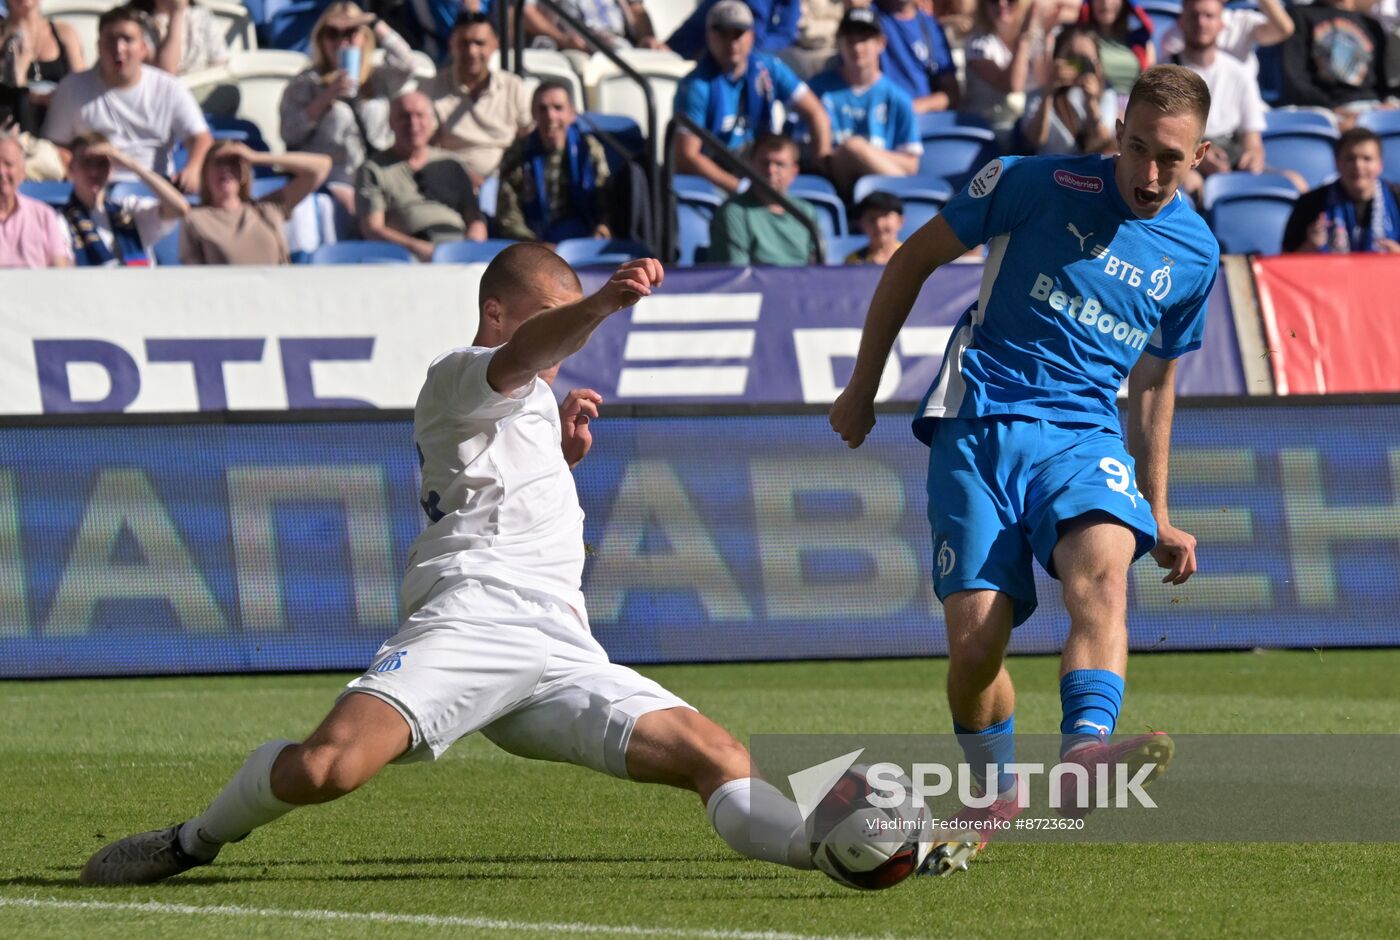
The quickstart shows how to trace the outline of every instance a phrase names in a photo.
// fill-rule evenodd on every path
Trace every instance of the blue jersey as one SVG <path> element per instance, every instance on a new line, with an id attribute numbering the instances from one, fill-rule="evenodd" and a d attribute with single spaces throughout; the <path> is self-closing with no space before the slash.
<path id="1" fill-rule="evenodd" d="M 771 55 L 754 52 L 744 75 L 734 79 L 721 73 L 718 65 L 709 54 L 677 86 L 674 110 L 684 114 L 719 137 L 729 150 L 740 150 L 750 145 L 758 134 L 779 130 L 773 121 L 772 104 L 780 101 L 790 113 L 794 102 L 807 87 L 787 65 Z"/>
<path id="2" fill-rule="evenodd" d="M 1201 345 L 1207 301 L 1219 267 L 1219 250 L 1213 234 L 1179 192 L 1153 219 L 1137 219 L 1128 207 L 1114 182 L 1115 159 L 1097 156 L 1004 158 L 989 162 L 941 212 L 960 241 L 968 247 L 990 242 L 979 298 L 957 323 L 938 376 L 915 418 L 915 433 L 927 443 L 936 417 L 968 418 L 1002 414 L 1119 429 L 1116 396 L 1125 378 L 1144 351 L 1160 358 L 1177 358 Z"/>
<path id="3" fill-rule="evenodd" d="M 903 20 L 882 11 L 877 11 L 886 39 L 886 49 L 880 60 L 881 71 L 915 100 L 937 91 L 941 76 L 955 71 L 950 48 L 943 30 L 935 18 L 919 10 L 912 19 Z"/>
<path id="4" fill-rule="evenodd" d="M 812 80 L 811 89 L 821 100 L 830 119 L 833 144 L 839 145 L 852 136 L 865 137 L 881 149 L 920 154 L 923 150 L 910 97 L 884 76 L 864 90 L 857 91 L 835 69 L 821 74 Z"/>

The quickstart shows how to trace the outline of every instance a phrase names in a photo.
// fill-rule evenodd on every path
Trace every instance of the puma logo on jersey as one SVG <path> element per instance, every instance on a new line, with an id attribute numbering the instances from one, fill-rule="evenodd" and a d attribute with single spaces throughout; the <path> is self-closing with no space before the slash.
<path id="1" fill-rule="evenodd" d="M 1081 234 L 1074 223 L 1071 222 L 1067 224 L 1067 229 L 1079 242 L 1081 252 L 1085 250 L 1087 239 L 1095 233 Z"/>

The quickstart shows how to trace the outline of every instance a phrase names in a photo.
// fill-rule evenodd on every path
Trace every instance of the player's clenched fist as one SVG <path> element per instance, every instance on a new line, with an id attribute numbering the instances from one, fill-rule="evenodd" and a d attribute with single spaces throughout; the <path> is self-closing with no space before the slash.
<path id="1" fill-rule="evenodd" d="M 872 397 L 848 386 L 834 402 L 829 412 L 829 421 L 833 429 L 851 449 L 859 447 L 876 423 Z"/>
<path id="2" fill-rule="evenodd" d="M 641 298 L 649 296 L 655 288 L 660 286 L 664 278 L 664 268 L 656 258 L 646 258 L 628 262 L 620 266 L 604 287 L 597 294 L 606 303 L 611 313 L 635 305 Z"/>

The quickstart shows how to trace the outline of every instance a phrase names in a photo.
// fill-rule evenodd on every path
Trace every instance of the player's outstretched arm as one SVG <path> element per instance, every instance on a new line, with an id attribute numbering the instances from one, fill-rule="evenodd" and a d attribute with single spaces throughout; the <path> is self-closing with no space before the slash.
<path id="1" fill-rule="evenodd" d="M 487 381 L 497 393 L 507 394 L 528 384 L 537 374 L 552 368 L 583 347 L 596 328 L 610 315 L 631 306 L 660 286 L 664 278 L 664 269 L 658 260 L 649 258 L 629 262 L 619 267 L 610 280 L 597 292 L 574 303 L 548 310 L 525 321 L 493 356 L 487 368 Z"/>
<path id="2" fill-rule="evenodd" d="M 868 309 L 852 379 L 829 410 L 829 420 L 832 427 L 851 448 L 859 447 L 874 425 L 874 399 L 884 367 L 897 336 L 907 319 L 924 283 L 936 268 L 963 255 L 967 250 L 944 219 L 939 215 L 923 226 L 896 251 L 886 266 Z"/>
<path id="3" fill-rule="evenodd" d="M 1170 569 L 1162 583 L 1184 584 L 1197 569 L 1195 537 L 1170 525 L 1167 502 L 1170 435 L 1174 412 L 1176 360 L 1161 359 L 1144 353 L 1129 375 L 1128 432 L 1128 448 L 1136 463 L 1137 485 L 1150 504 L 1158 527 L 1158 538 L 1152 554 L 1159 567 Z"/>

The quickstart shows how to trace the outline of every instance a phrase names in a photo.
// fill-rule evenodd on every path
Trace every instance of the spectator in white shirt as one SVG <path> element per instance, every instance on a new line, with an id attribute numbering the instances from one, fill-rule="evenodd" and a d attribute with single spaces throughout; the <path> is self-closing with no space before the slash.
<path id="1" fill-rule="evenodd" d="M 170 183 L 113 147 L 101 133 L 91 132 L 79 136 L 73 141 L 69 178 L 73 185 L 72 196 L 61 212 L 73 242 L 75 262 L 81 266 L 149 267 L 155 263 L 153 248 L 190 210 L 189 203 Z M 114 166 L 134 172 L 150 191 L 151 195 L 130 194 L 122 198 L 113 198 L 108 186 Z"/>
<path id="2" fill-rule="evenodd" d="M 173 180 L 184 193 L 198 192 L 204 159 L 213 141 L 201 110 L 190 91 L 170 74 L 143 64 L 151 55 L 147 36 L 148 18 L 130 5 L 107 10 L 99 20 L 98 67 L 64 77 L 56 90 L 44 123 L 43 136 L 65 147 L 80 134 L 92 131 L 102 132 L 116 149 L 157 173 L 170 177 L 174 171 L 173 152 L 182 141 L 188 154 L 187 164 Z M 136 174 L 120 169 L 113 178 L 132 180 Z"/>
<path id="3" fill-rule="evenodd" d="M 1261 46 L 1271 46 L 1281 43 L 1293 34 L 1295 26 L 1281 0 L 1258 0 L 1258 9 L 1223 9 L 1221 27 L 1216 42 L 1218 48 L 1246 64 L 1251 80 L 1257 79 L 1259 65 L 1254 49 Z M 1181 53 L 1185 47 L 1183 32 L 1179 23 L 1166 30 L 1159 41 L 1165 58 Z"/>
<path id="4" fill-rule="evenodd" d="M 179 75 L 220 65 L 228 60 L 227 25 L 207 9 L 188 0 L 132 0 L 132 5 L 148 14 L 153 29 L 152 40 L 156 53 L 152 64 L 172 74 Z"/>

